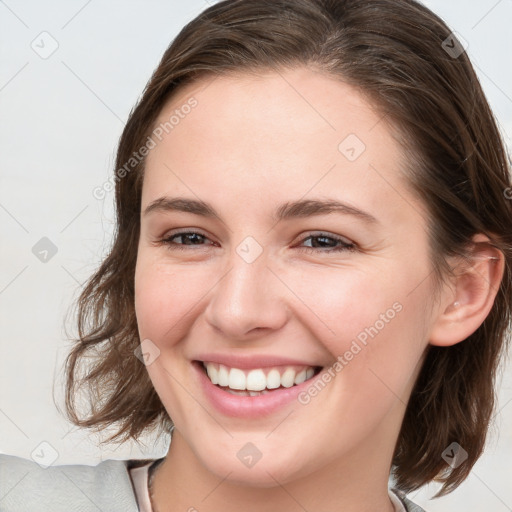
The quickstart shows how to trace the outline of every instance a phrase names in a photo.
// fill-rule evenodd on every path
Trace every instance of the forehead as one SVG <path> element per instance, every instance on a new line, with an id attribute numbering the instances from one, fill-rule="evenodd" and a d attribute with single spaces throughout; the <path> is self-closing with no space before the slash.
<path id="1" fill-rule="evenodd" d="M 258 203 L 261 208 L 278 202 L 286 195 L 288 199 L 296 199 L 308 194 L 333 196 L 363 206 L 391 221 L 413 213 L 424 213 L 421 205 L 408 190 L 399 170 L 404 164 L 403 152 L 386 121 L 356 89 L 341 81 L 308 69 L 295 69 L 279 72 L 270 72 L 256 76 L 252 74 L 233 74 L 200 80 L 180 89 L 163 108 L 155 124 L 155 128 L 166 126 L 147 158 L 143 202 L 154 198 L 164 185 L 171 192 L 207 192 L 212 202 L 226 203 L 228 191 L 248 206 Z"/>

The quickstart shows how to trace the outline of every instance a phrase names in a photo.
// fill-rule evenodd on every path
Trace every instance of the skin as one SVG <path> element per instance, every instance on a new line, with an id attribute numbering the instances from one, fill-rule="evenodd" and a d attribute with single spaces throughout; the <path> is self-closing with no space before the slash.
<path id="1" fill-rule="evenodd" d="M 401 147 L 384 121 L 354 88 L 306 68 L 258 75 L 230 75 L 186 85 L 162 108 L 160 123 L 193 96 L 199 103 L 148 154 L 143 187 L 140 238 L 135 279 L 137 319 L 141 340 L 149 339 L 161 353 L 147 368 L 155 389 L 176 426 L 169 452 L 154 478 L 154 503 L 156 510 L 245 511 L 341 510 L 345 512 L 394 511 L 387 489 L 392 456 L 409 396 L 429 343 L 446 346 L 462 341 L 477 328 L 489 312 L 502 271 L 502 258 L 493 267 L 485 257 L 444 285 L 435 301 L 424 207 L 408 187 L 399 170 L 405 163 Z M 222 415 L 206 400 L 190 362 L 202 352 L 292 356 L 327 369 L 350 348 L 353 340 L 397 303 L 402 308 L 307 405 L 294 401 L 273 414 L 250 420 Z M 272 212 L 284 202 L 312 198 L 339 200 L 373 215 L 375 224 L 338 212 L 274 222 Z M 193 213 L 155 210 L 144 215 L 147 206 L 162 196 L 200 199 L 213 205 L 218 217 L 207 218 Z M 329 252 L 329 245 L 311 247 L 319 231 L 355 244 L 355 251 Z M 356 134 L 367 148 L 352 162 L 337 147 L 350 134 Z M 255 445 L 263 456 L 251 469 L 242 464 L 236 454 L 248 441 Z M 250 235 L 264 251 L 251 263 L 245 262 L 236 249 Z M 196 231 L 205 236 L 197 245 L 185 245 L 190 239 L 173 237 L 174 246 L 161 242 L 180 230 Z"/>

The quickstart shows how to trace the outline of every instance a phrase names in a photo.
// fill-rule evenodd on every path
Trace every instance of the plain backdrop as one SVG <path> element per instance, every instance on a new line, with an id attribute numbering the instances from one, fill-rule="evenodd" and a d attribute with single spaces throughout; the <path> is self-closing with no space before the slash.
<path id="1" fill-rule="evenodd" d="M 56 410 L 51 394 L 55 382 L 57 397 L 62 397 L 61 365 L 70 345 L 65 329 L 73 331 L 73 322 L 65 317 L 88 275 L 97 267 L 110 242 L 113 228 L 113 193 L 108 193 L 103 201 L 93 198 L 93 189 L 104 184 L 113 171 L 115 148 L 128 115 L 169 43 L 183 25 L 209 5 L 205 0 L 132 1 L 54 0 L 44 2 L 0 0 L 0 333 L 0 451 L 28 458 L 38 449 L 55 450 L 58 464 L 95 464 L 104 459 L 158 457 L 166 454 L 167 438 L 146 437 L 144 445 L 98 446 L 92 436 L 68 423 Z M 429 0 L 425 4 L 441 16 L 468 44 L 468 51 L 509 146 L 512 135 L 512 0 L 477 0 Z M 409 496 L 428 511 L 459 512 L 490 510 L 497 512 L 512 511 L 512 367 L 507 365 L 499 391 L 499 403 L 486 450 L 464 485 L 447 497 L 429 500 L 438 486 L 433 484 Z"/>

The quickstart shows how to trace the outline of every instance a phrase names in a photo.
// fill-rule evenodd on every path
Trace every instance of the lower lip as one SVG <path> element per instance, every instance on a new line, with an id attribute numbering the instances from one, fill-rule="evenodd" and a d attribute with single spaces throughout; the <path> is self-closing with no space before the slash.
<path id="1" fill-rule="evenodd" d="M 287 388 L 276 389 L 264 395 L 252 396 L 244 396 L 234 395 L 225 391 L 212 383 L 206 374 L 201 363 L 195 361 L 193 365 L 198 375 L 202 389 L 209 400 L 218 411 L 227 416 L 236 417 L 254 418 L 269 415 L 283 408 L 287 405 L 296 401 L 300 392 L 306 389 L 313 383 L 314 377 L 300 384 Z"/>

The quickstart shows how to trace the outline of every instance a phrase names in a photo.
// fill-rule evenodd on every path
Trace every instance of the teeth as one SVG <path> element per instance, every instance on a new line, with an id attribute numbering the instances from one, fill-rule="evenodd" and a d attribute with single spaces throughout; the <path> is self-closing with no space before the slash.
<path id="1" fill-rule="evenodd" d="M 237 390 L 233 390 L 229 388 L 224 391 L 226 391 L 231 394 L 241 396 L 256 396 L 263 395 L 269 393 L 269 390 L 265 389 L 261 391 L 257 391 Z"/>
<path id="2" fill-rule="evenodd" d="M 214 369 L 213 366 L 209 365 L 208 367 L 207 365 L 207 372 L 208 376 L 213 384 L 217 384 L 219 383 L 218 378 L 218 374 L 219 372 Z"/>
<path id="3" fill-rule="evenodd" d="M 301 372 L 297 373 L 295 377 L 294 384 L 299 384 L 303 382 L 307 379 L 307 370 L 302 370 Z"/>
<path id="4" fill-rule="evenodd" d="M 226 367 L 222 365 L 219 365 L 218 373 L 216 369 L 213 365 L 209 365 L 206 367 L 211 369 L 213 375 L 216 371 L 217 372 L 218 378 L 218 385 L 223 387 L 227 387 L 229 384 L 229 373 Z M 214 383 L 213 379 L 211 383 Z"/>
<path id="5" fill-rule="evenodd" d="M 291 368 L 287 368 L 281 377 L 281 385 L 286 388 L 292 387 L 293 386 L 296 372 Z"/>
<path id="6" fill-rule="evenodd" d="M 260 391 L 266 388 L 267 380 L 266 382 L 266 377 L 264 373 L 260 368 L 256 370 L 252 370 L 247 374 L 246 389 L 254 391 Z"/>
<path id="7" fill-rule="evenodd" d="M 281 386 L 281 377 L 279 371 L 276 369 L 271 369 L 267 376 L 267 383 L 266 387 L 269 389 L 275 389 Z"/>
<path id="8" fill-rule="evenodd" d="M 228 387 L 235 390 L 243 390 L 247 389 L 246 386 L 246 377 L 244 372 L 240 369 L 232 368 L 229 373 L 229 382 Z"/>
<path id="9" fill-rule="evenodd" d="M 268 390 L 276 389 L 280 387 L 288 388 L 300 384 L 314 376 L 315 371 L 313 367 L 286 367 L 280 370 L 276 368 L 272 368 L 266 371 L 263 369 L 253 369 L 247 372 L 236 368 L 229 368 L 221 364 L 206 362 L 203 364 L 212 383 L 224 387 L 233 394 L 245 396 L 255 396 L 268 393 Z"/>

